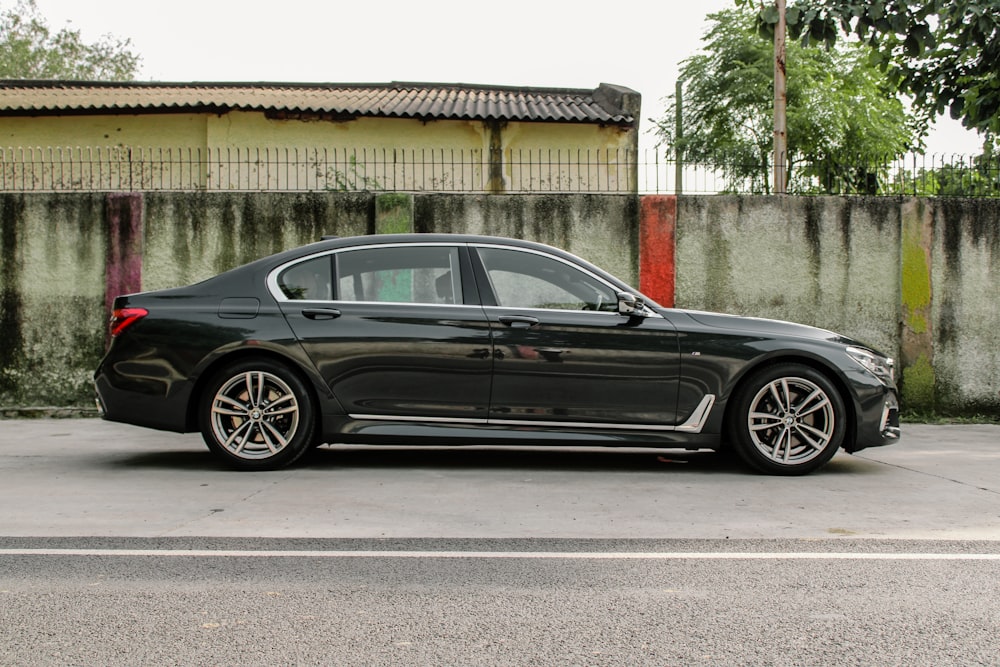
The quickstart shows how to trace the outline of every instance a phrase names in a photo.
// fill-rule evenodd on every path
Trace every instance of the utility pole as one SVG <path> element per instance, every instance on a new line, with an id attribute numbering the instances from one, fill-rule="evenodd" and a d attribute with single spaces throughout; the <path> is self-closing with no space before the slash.
<path id="1" fill-rule="evenodd" d="M 682 94 L 682 81 L 678 79 L 675 85 L 675 141 L 674 146 L 675 168 L 675 194 L 680 195 L 683 191 L 683 160 L 681 147 L 683 135 Z"/>
<path id="2" fill-rule="evenodd" d="M 787 132 L 786 109 L 786 50 L 785 46 L 786 30 L 786 0 L 776 0 L 776 5 L 778 12 L 778 22 L 775 30 L 774 43 L 774 105 L 773 178 L 775 194 L 786 194 L 787 188 Z"/>

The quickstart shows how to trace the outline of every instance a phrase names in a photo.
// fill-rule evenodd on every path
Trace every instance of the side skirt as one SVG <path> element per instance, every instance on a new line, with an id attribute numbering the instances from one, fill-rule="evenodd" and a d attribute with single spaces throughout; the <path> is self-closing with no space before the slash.
<path id="1" fill-rule="evenodd" d="M 518 444 L 632 446 L 702 449 L 716 449 L 719 445 L 719 435 L 701 433 L 715 403 L 715 395 L 706 395 L 688 418 L 679 425 L 633 424 L 618 424 L 495 419 L 425 418 L 420 417 L 356 414 L 334 418 L 328 440 L 334 442 L 368 444 L 424 444 L 428 441 L 438 444 L 481 444 L 514 445 Z"/>

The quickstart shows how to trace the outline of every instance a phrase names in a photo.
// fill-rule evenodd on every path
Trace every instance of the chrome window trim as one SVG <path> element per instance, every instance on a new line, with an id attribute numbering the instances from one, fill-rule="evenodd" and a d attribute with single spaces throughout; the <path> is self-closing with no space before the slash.
<path id="1" fill-rule="evenodd" d="M 330 249 L 290 260 L 276 267 L 269 272 L 265 281 L 268 291 L 276 301 L 283 304 L 301 302 L 323 303 L 397 305 L 435 307 L 466 308 L 482 308 L 481 304 L 434 304 L 407 302 L 321 300 L 289 299 L 278 285 L 278 275 L 285 270 L 297 264 L 321 257 L 359 250 L 379 248 L 452 247 L 466 246 L 472 250 L 480 248 L 490 248 L 530 253 L 553 259 L 584 273 L 611 290 L 616 296 L 621 289 L 588 269 L 556 255 L 538 249 L 490 243 L 480 243 L 431 241 L 425 242 L 406 243 L 390 242 Z M 602 312 L 609 315 L 619 315 L 613 311 L 593 311 L 558 309 L 542 309 L 495 306 L 501 308 L 547 312 L 575 312 L 592 314 L 596 312 Z M 662 316 L 646 306 L 644 317 L 653 317 L 662 319 Z"/>
<path id="2" fill-rule="evenodd" d="M 698 406 L 684 423 L 676 426 L 652 424 L 626 424 L 595 422 L 545 421 L 539 420 L 495 419 L 405 416 L 358 414 L 349 414 L 348 417 L 355 420 L 372 421 L 416 422 L 442 424 L 461 424 L 485 426 L 528 426 L 562 428 L 576 430 L 587 429 L 680 432 L 694 434 L 700 434 L 715 401 L 715 395 L 709 394 L 704 396 Z"/>
<path id="3" fill-rule="evenodd" d="M 589 310 L 567 309 L 543 308 L 526 307 L 504 306 L 482 306 L 483 310 L 490 312 L 495 312 L 500 311 L 507 313 L 514 311 L 518 313 L 529 313 L 533 312 L 544 313 L 572 313 L 590 315 L 598 314 L 618 318 L 622 317 L 619 313 L 612 311 L 599 311 Z"/>

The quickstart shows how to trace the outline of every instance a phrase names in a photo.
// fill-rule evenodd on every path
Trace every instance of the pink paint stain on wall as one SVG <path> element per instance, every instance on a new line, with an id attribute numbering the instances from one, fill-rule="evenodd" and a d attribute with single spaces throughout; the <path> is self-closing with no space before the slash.
<path id="1" fill-rule="evenodd" d="M 107 238 L 107 250 L 105 267 L 105 304 L 106 314 L 110 318 L 114 300 L 119 295 L 142 291 L 142 259 L 144 224 L 143 215 L 143 199 L 141 193 L 114 193 L 108 195 L 106 201 L 106 219 L 108 223 Z"/>

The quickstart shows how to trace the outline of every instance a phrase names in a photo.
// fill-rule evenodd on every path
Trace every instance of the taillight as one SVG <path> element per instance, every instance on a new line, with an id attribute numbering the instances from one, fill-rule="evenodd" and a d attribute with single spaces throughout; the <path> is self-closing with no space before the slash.
<path id="1" fill-rule="evenodd" d="M 114 309 L 110 323 L 110 332 L 112 337 L 117 337 L 129 327 L 147 315 L 149 311 L 143 308 L 135 307 L 131 308 Z"/>

